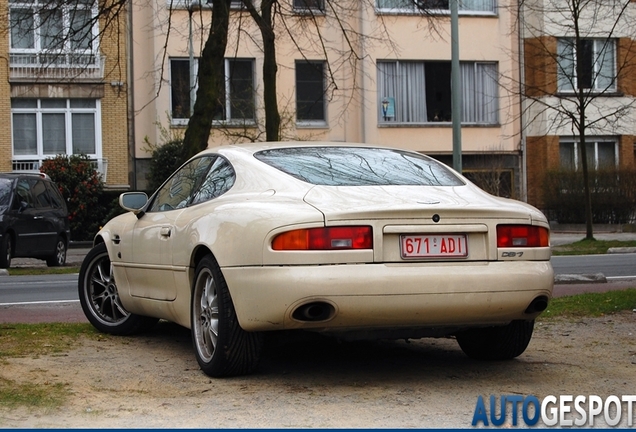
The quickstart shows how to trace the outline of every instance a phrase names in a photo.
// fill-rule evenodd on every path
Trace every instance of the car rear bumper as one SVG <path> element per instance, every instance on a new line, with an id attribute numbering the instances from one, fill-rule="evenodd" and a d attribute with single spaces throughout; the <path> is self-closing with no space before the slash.
<path id="1" fill-rule="evenodd" d="M 249 331 L 262 331 L 292 329 L 317 329 L 343 331 L 363 329 L 419 328 L 426 327 L 461 327 L 506 323 L 516 319 L 534 319 L 540 312 L 527 313 L 528 306 L 537 298 L 550 299 L 555 275 L 549 261 L 523 262 L 496 262 L 432 264 L 384 264 L 262 267 L 231 267 L 222 269 L 242 328 Z M 310 307 L 315 304 L 330 310 L 330 314 L 312 319 L 299 318 L 299 308 Z"/>

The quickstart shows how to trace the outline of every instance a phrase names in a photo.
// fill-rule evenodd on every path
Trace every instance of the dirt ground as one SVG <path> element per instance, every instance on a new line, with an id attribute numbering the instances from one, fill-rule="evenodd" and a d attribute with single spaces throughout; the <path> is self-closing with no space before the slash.
<path id="1" fill-rule="evenodd" d="M 614 315 L 577 321 L 555 321 L 537 324 L 531 345 L 518 359 L 505 362 L 481 362 L 468 359 L 452 339 L 424 339 L 415 341 L 343 342 L 313 338 L 294 342 L 270 344 L 256 374 L 228 379 L 211 379 L 200 371 L 193 354 L 189 330 L 162 321 L 151 333 L 130 337 L 107 337 L 100 341 L 87 338 L 78 341 L 77 348 L 62 355 L 9 359 L 0 371 L 0 376 L 40 386 L 64 382 L 72 395 L 61 408 L 52 410 L 7 409 L 0 406 L 0 428 L 392 428 L 470 428 L 478 395 L 536 395 L 540 400 L 547 395 L 636 395 L 636 312 L 629 311 Z"/>

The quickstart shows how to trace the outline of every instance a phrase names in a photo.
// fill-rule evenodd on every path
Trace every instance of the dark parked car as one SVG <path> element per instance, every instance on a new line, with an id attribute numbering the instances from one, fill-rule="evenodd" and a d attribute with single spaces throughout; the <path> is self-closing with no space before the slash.
<path id="1" fill-rule="evenodd" d="M 67 248 L 70 237 L 70 233 L 67 207 L 56 185 L 45 174 L 11 173 L 0 173 L 0 268 L 9 268 L 13 257 L 24 257 L 45 259 L 48 266 L 61 266 L 65 264 Z"/>

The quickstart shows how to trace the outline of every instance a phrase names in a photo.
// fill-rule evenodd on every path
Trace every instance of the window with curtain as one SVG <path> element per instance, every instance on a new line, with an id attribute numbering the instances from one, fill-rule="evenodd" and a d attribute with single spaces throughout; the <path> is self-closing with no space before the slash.
<path id="1" fill-rule="evenodd" d="M 29 99 L 15 98 L 11 100 L 13 153 L 14 159 L 41 159 L 61 154 L 84 154 L 94 158 L 101 158 L 101 135 L 99 131 L 100 113 L 100 101 L 96 99 Z"/>
<path id="2" fill-rule="evenodd" d="M 446 61 L 378 61 L 377 68 L 379 123 L 390 123 L 417 124 L 443 122 L 451 122 L 452 107 L 451 102 L 451 63 Z M 498 124 L 498 91 L 497 64 L 492 62 L 461 62 L 462 98 L 462 124 Z"/>
<path id="3" fill-rule="evenodd" d="M 557 42 L 557 67 L 558 90 L 564 92 L 570 92 L 581 89 L 587 89 L 600 92 L 616 90 L 616 39 L 581 39 L 577 47 L 575 38 L 560 38 Z M 582 62 L 581 75 L 577 76 L 577 61 Z"/>
<path id="4" fill-rule="evenodd" d="M 610 169 L 618 167 L 619 157 L 619 148 L 617 140 L 613 139 L 599 139 L 589 138 L 586 143 L 586 151 L 588 166 L 589 170 Z M 572 139 L 562 139 L 560 142 L 560 164 L 564 169 L 575 170 L 581 169 L 581 163 L 580 142 Z"/>
<path id="5" fill-rule="evenodd" d="M 43 51 L 49 53 L 59 53 L 56 63 L 62 63 L 63 54 L 89 54 L 98 52 L 98 37 L 97 10 L 96 3 L 92 0 L 81 0 L 70 2 L 48 2 L 44 0 L 9 0 L 10 48 L 12 53 L 37 53 Z"/>
<path id="6" fill-rule="evenodd" d="M 414 13 L 422 10 L 433 11 L 437 11 L 449 13 L 449 0 L 376 0 L 376 10 L 379 12 L 391 12 Z M 496 13 L 497 4 L 495 0 L 459 0 L 458 9 L 460 13 Z"/>
<path id="7" fill-rule="evenodd" d="M 255 116 L 254 59 L 233 59 L 225 59 L 225 93 L 222 98 L 224 107 L 223 114 L 214 119 L 218 121 L 242 121 L 254 122 Z M 176 58 L 171 58 L 170 63 L 171 114 L 173 124 L 187 124 L 190 114 L 191 87 L 190 82 L 190 59 Z M 198 65 L 198 61 L 196 57 L 192 66 L 194 70 L 195 85 L 193 96 L 196 97 L 197 84 L 196 84 Z"/>

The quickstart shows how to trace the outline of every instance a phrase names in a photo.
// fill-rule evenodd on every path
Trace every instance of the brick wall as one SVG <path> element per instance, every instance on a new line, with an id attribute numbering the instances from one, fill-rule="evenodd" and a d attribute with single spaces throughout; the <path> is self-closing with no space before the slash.
<path id="1" fill-rule="evenodd" d="M 129 185 L 128 129 L 127 78 L 126 23 L 126 9 L 121 9 L 118 26 L 116 22 L 111 22 L 109 28 L 103 33 L 100 44 L 102 54 L 106 56 L 106 61 L 104 83 L 104 96 L 101 103 L 102 113 L 102 139 L 103 157 L 108 160 L 107 175 L 107 185 L 114 186 L 120 186 Z M 100 23 L 102 30 L 105 24 L 103 18 Z"/>
<path id="2" fill-rule="evenodd" d="M 524 41 L 524 53 L 525 91 L 527 96 L 532 97 L 538 97 L 555 94 L 557 90 L 557 68 L 555 59 L 557 48 L 557 38 L 549 36 L 534 38 L 529 38 Z"/>
<path id="3" fill-rule="evenodd" d="M 559 136 L 540 136 L 538 137 L 528 137 L 526 142 L 527 160 L 527 177 L 528 203 L 542 209 L 543 203 L 542 188 L 543 176 L 546 170 L 558 167 L 560 163 Z"/>

